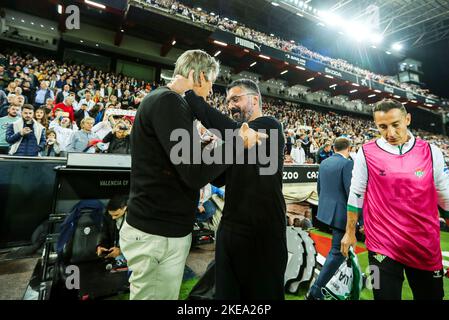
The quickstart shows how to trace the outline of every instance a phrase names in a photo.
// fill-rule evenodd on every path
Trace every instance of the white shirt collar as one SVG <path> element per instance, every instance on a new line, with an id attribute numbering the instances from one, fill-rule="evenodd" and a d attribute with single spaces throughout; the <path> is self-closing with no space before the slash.
<path id="1" fill-rule="evenodd" d="M 382 137 L 376 141 L 377 145 L 384 150 L 391 153 L 399 155 L 407 152 L 412 149 L 415 144 L 415 140 L 416 140 L 413 134 L 409 131 L 408 130 L 408 135 L 410 138 L 405 144 L 401 145 L 392 145 L 388 143 L 386 139 Z"/>

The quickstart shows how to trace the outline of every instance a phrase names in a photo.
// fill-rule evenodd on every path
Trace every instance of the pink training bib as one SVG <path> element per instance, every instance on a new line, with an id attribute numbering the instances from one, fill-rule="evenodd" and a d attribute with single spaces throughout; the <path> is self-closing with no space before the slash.
<path id="1" fill-rule="evenodd" d="M 437 202 L 437 195 L 433 175 L 433 164 L 430 144 L 420 139 L 416 139 L 414 147 L 403 155 L 396 155 L 383 150 L 373 141 L 365 144 L 363 148 L 368 170 L 368 180 L 363 209 L 366 238 L 366 245 L 368 250 L 385 255 L 398 262 L 410 267 L 423 270 L 434 271 L 442 269 L 442 257 L 440 245 L 440 229 Z"/>

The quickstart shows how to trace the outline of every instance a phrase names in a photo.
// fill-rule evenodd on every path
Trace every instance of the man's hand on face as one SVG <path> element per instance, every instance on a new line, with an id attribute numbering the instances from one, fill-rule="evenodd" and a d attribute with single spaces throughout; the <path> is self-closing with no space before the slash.
<path id="1" fill-rule="evenodd" d="M 187 91 L 193 89 L 194 85 L 194 81 L 193 76 L 194 72 L 192 69 L 189 73 L 188 79 L 180 75 L 176 75 L 174 79 L 167 85 L 167 87 L 179 94 L 182 95 Z"/>
<path id="2" fill-rule="evenodd" d="M 262 133 L 260 133 L 250 128 L 246 122 L 242 124 L 242 125 L 239 132 L 239 136 L 243 139 L 244 145 L 245 148 L 248 149 L 252 148 L 255 144 L 261 145 L 263 140 L 267 139 L 269 135 Z"/>

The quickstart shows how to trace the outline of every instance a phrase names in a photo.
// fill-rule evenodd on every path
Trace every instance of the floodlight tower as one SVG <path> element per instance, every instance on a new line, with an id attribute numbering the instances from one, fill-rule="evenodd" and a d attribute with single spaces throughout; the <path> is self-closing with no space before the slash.
<path id="1" fill-rule="evenodd" d="M 408 83 L 415 84 L 421 86 L 422 84 L 421 79 L 423 75 L 422 68 L 422 63 L 416 59 L 407 58 L 402 61 L 398 63 L 398 69 L 399 71 L 398 76 L 398 80 L 402 83 Z"/>

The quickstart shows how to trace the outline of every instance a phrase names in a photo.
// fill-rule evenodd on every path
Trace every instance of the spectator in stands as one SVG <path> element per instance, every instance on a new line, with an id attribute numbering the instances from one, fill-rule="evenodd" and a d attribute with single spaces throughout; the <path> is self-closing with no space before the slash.
<path id="1" fill-rule="evenodd" d="M 109 143 L 109 145 L 107 153 L 122 154 L 131 154 L 130 145 L 130 127 L 127 126 L 124 121 L 117 122 L 112 131 L 103 138 L 103 143 Z"/>
<path id="2" fill-rule="evenodd" d="M 49 83 L 46 81 L 41 81 L 40 88 L 40 89 L 36 91 L 36 94 L 34 100 L 34 106 L 38 107 L 41 105 L 45 104 L 47 99 L 49 98 L 54 99 L 54 95 L 52 91 L 48 87 Z"/>
<path id="3" fill-rule="evenodd" d="M 291 150 L 295 142 L 294 139 L 294 132 L 293 130 L 289 130 L 287 131 L 286 144 L 285 142 L 286 148 L 286 154 L 290 155 L 291 154 Z"/>
<path id="4" fill-rule="evenodd" d="M 344 235 L 346 226 L 347 203 L 351 181 L 353 165 L 353 161 L 349 161 L 349 152 L 351 143 L 347 138 L 340 137 L 335 140 L 334 146 L 335 154 L 321 163 L 319 170 L 317 188 L 319 199 L 317 219 L 332 228 L 332 246 L 330 251 L 326 258 L 326 262 L 321 270 L 318 278 L 311 288 L 307 297 L 311 300 L 319 300 L 323 298 L 321 290 L 333 276 L 344 260 L 344 258 L 340 250 L 340 243 Z"/>
<path id="5" fill-rule="evenodd" d="M 8 112 L 7 116 L 0 118 L 0 154 L 8 154 L 10 146 L 8 142 L 6 140 L 6 133 L 8 126 L 21 118 L 18 114 L 19 110 L 19 107 L 13 105 L 9 105 L 8 108 Z"/>
<path id="6" fill-rule="evenodd" d="M 22 107 L 24 104 L 24 97 L 22 96 L 18 96 L 14 94 L 12 94 L 8 96 L 8 99 L 9 105 L 12 105 L 18 108 L 19 112 L 20 112 Z M 3 117 L 7 115 L 8 113 L 8 108 L 10 108 L 6 105 L 1 108 L 0 111 L 0 117 Z"/>
<path id="7" fill-rule="evenodd" d="M 56 96 L 55 104 L 58 104 L 64 101 L 70 94 L 70 86 L 67 84 L 63 86 L 63 90 L 58 92 L 58 94 Z"/>
<path id="8" fill-rule="evenodd" d="M 44 150 L 46 141 L 45 133 L 45 129 L 43 126 L 33 119 L 34 109 L 32 105 L 27 104 L 22 106 L 22 118 L 9 125 L 6 134 L 6 140 L 10 145 L 9 155 L 18 156 L 29 156 L 34 157 L 38 156 L 40 152 Z"/>
<path id="9" fill-rule="evenodd" d="M 4 65 L 0 65 L 0 90 L 2 90 L 9 84 L 10 80 L 9 74 L 7 70 L 6 70 Z"/>
<path id="10" fill-rule="evenodd" d="M 34 91 L 31 88 L 30 82 L 28 81 L 24 81 L 22 87 L 22 94 L 25 98 L 25 103 L 29 103 L 28 104 L 32 102 L 35 95 Z"/>
<path id="11" fill-rule="evenodd" d="M 68 147 L 68 152 L 80 152 L 95 153 L 95 144 L 99 142 L 98 136 L 94 133 L 92 133 L 92 128 L 95 122 L 94 118 L 84 118 L 80 124 L 80 130 L 75 132 L 72 137 L 70 144 Z"/>
<path id="12" fill-rule="evenodd" d="M 120 248 L 120 231 L 122 228 L 126 219 L 128 196 L 118 196 L 118 195 L 111 198 L 106 207 L 107 212 L 105 213 L 103 221 L 104 221 L 101 234 L 101 237 L 97 247 L 97 255 L 106 259 L 112 258 L 116 259 L 123 255 Z"/>
<path id="13" fill-rule="evenodd" d="M 46 129 L 48 129 L 49 124 L 46 112 L 45 107 L 41 107 L 37 109 L 34 114 L 34 119 Z"/>
<path id="14" fill-rule="evenodd" d="M 316 155 L 316 161 L 319 165 L 320 164 L 326 159 L 332 156 L 333 154 L 331 142 L 326 142 L 319 150 Z"/>
<path id="15" fill-rule="evenodd" d="M 6 93 L 2 90 L 0 88 L 0 110 L 2 106 L 7 105 L 8 102 Z"/>
<path id="16" fill-rule="evenodd" d="M 69 114 L 64 112 L 60 108 L 54 112 L 56 112 L 56 116 L 54 120 L 50 123 L 49 128 L 54 130 L 56 134 L 56 139 L 59 145 L 60 149 L 60 156 L 66 156 L 70 143 L 71 143 L 73 134 L 78 130 L 78 126 L 73 127 L 72 123 L 69 118 Z"/>
<path id="17" fill-rule="evenodd" d="M 47 115 L 52 113 L 52 111 L 55 105 L 54 102 L 54 100 L 50 98 L 49 97 L 46 101 L 45 105 L 46 113 Z"/>
<path id="18" fill-rule="evenodd" d="M 305 152 L 302 146 L 302 144 L 300 140 L 297 140 L 294 147 L 292 149 L 290 155 L 292 159 L 294 164 L 298 164 L 300 165 L 305 163 L 306 161 L 306 157 Z"/>
<path id="19" fill-rule="evenodd" d="M 74 102 L 74 98 L 73 97 L 69 95 L 69 96 L 65 98 L 64 102 L 57 104 L 53 107 L 53 113 L 54 113 L 56 109 L 60 109 L 63 111 L 68 113 L 70 121 L 74 122 L 75 120 L 74 111 L 72 106 Z"/>
<path id="20" fill-rule="evenodd" d="M 61 153 L 61 150 L 58 142 L 56 132 L 52 130 L 48 130 L 47 132 L 46 130 L 46 143 L 44 151 L 42 152 L 42 156 L 47 157 L 59 157 Z"/>
<path id="21" fill-rule="evenodd" d="M 78 111 L 82 105 L 86 105 L 87 107 L 85 111 L 89 111 L 94 107 L 95 103 L 92 97 L 92 95 L 90 91 L 86 91 L 83 99 L 80 100 L 78 104 L 78 108 L 74 108 L 75 111 Z"/>

